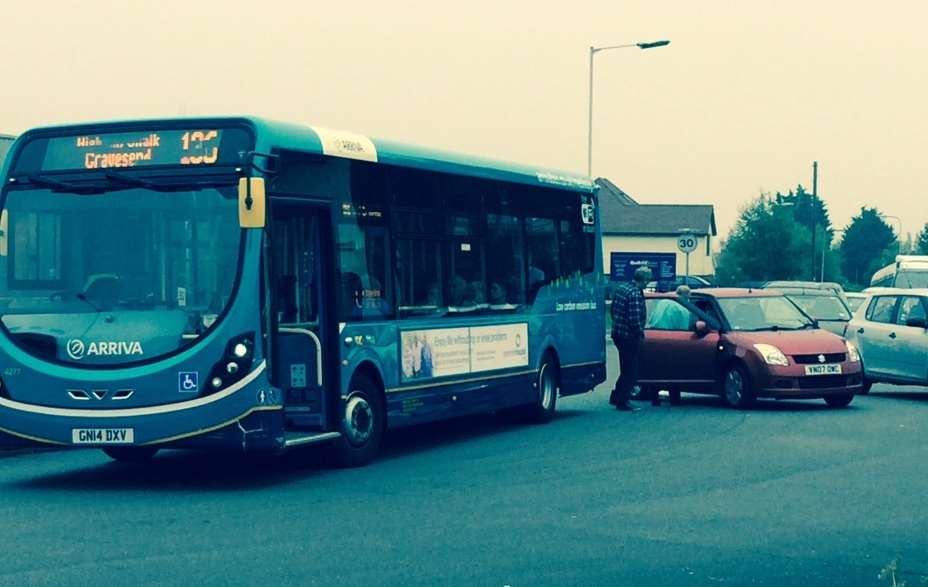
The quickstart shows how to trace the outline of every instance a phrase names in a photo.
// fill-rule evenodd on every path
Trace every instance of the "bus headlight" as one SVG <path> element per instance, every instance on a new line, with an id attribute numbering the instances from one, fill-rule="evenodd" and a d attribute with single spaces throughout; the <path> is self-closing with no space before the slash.
<path id="1" fill-rule="evenodd" d="M 848 360 L 851 362 L 860 362 L 860 354 L 858 349 L 855 344 L 849 341 L 846 341 Z"/>
<path id="2" fill-rule="evenodd" d="M 754 347 L 763 358 L 768 365 L 788 366 L 789 362 L 784 353 L 778 348 L 772 345 L 764 344 L 753 344 Z"/>
<path id="3" fill-rule="evenodd" d="M 249 333 L 234 338 L 230 340 L 222 357 L 212 368 L 208 380 L 210 384 L 203 389 L 202 394 L 207 395 L 228 387 L 240 380 L 249 372 L 253 362 L 254 354 L 254 333 Z"/>

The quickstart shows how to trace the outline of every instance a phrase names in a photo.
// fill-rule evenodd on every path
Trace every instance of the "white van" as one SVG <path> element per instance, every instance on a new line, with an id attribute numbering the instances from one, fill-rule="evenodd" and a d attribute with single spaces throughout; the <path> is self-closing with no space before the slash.
<path id="1" fill-rule="evenodd" d="M 871 279 L 871 287 L 920 288 L 928 288 L 928 256 L 920 255 L 898 255 L 893 263 L 875 272 Z"/>

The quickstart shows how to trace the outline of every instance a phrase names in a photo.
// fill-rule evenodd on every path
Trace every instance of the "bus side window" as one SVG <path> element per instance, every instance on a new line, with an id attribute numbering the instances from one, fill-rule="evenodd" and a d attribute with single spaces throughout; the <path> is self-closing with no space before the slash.
<path id="1" fill-rule="evenodd" d="M 524 303 L 525 297 L 523 245 L 520 220 L 516 215 L 490 213 L 487 218 L 487 262 L 488 302 L 491 309 L 509 309 L 508 306 L 517 306 Z"/>
<path id="2" fill-rule="evenodd" d="M 340 321 L 352 321 L 364 319 L 383 319 L 392 315 L 392 306 L 387 295 L 387 256 L 386 233 L 384 227 L 373 224 L 342 223 L 337 226 L 337 247 L 340 282 L 338 301 Z"/>
<path id="3" fill-rule="evenodd" d="M 553 219 L 532 217 L 527 217 L 525 221 L 526 241 L 528 256 L 528 303 L 533 303 L 541 287 L 551 282 L 559 273 L 559 254 L 555 223 Z"/>

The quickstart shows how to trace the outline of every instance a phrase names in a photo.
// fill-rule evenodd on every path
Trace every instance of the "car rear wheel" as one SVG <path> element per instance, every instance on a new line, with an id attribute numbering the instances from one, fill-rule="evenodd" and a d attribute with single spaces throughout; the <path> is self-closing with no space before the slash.
<path id="1" fill-rule="evenodd" d="M 837 408 L 844 407 L 850 404 L 853 399 L 854 395 L 849 393 L 847 394 L 839 394 L 827 396 L 824 399 L 827 405 L 831 407 Z"/>
<path id="2" fill-rule="evenodd" d="M 722 396 L 727 405 L 736 409 L 745 409 L 753 405 L 755 398 L 747 372 L 741 365 L 732 365 L 726 372 L 722 382 Z"/>
<path id="3" fill-rule="evenodd" d="M 144 462 L 152 458 L 159 450 L 157 447 L 149 446 L 124 446 L 120 447 L 107 447 L 102 449 L 105 454 L 112 459 L 119 462 L 134 463 Z"/>

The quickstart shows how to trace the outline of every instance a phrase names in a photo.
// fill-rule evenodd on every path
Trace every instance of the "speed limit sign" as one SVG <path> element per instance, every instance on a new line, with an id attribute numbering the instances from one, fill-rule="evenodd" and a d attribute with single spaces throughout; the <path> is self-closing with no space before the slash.
<path id="1" fill-rule="evenodd" d="M 690 234 L 681 234 L 677 240 L 677 245 L 680 251 L 686 253 L 690 253 L 696 250 L 698 245 L 697 236 Z"/>

